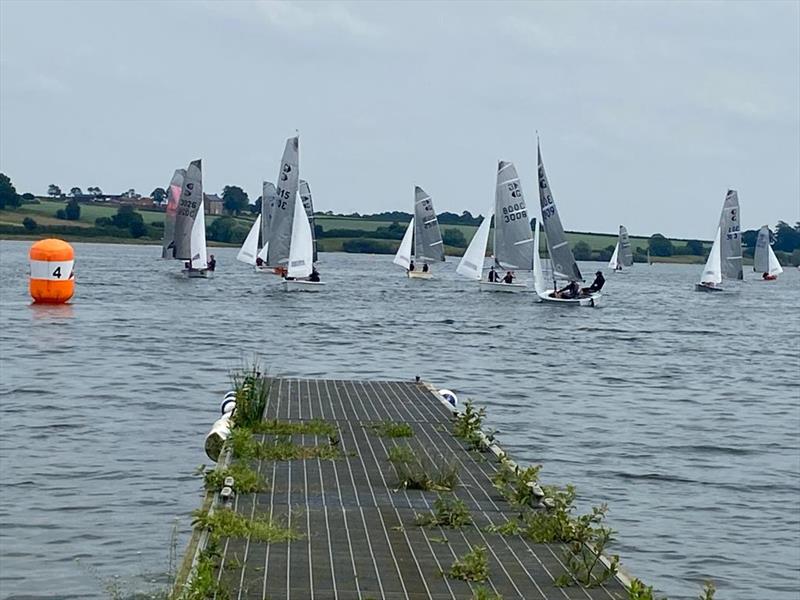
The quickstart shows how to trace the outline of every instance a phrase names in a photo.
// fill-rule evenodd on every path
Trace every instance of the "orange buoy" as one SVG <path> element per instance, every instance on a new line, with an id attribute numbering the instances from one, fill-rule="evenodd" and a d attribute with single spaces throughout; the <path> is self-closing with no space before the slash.
<path id="1" fill-rule="evenodd" d="M 74 295 L 74 251 L 71 245 L 61 240 L 52 238 L 38 241 L 29 250 L 30 268 L 30 279 L 29 286 L 30 294 L 36 303 L 64 304 Z"/>

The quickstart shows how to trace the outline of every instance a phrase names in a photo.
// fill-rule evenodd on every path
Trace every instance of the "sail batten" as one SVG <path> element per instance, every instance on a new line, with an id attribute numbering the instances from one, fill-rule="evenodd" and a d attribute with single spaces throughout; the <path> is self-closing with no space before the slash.
<path id="1" fill-rule="evenodd" d="M 546 174 L 540 147 L 537 143 L 539 190 L 539 195 L 543 226 L 546 237 L 547 244 L 555 275 L 565 280 L 582 282 L 583 278 L 568 243 L 552 194 Z"/>

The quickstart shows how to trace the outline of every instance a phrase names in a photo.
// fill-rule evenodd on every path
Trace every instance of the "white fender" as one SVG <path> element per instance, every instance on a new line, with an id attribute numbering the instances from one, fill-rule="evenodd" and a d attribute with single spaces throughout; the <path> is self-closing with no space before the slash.
<path id="1" fill-rule="evenodd" d="M 458 404 L 458 399 L 456 394 L 450 390 L 446 389 L 442 389 L 437 392 L 455 408 Z"/>
<path id="2" fill-rule="evenodd" d="M 230 419 L 231 413 L 228 412 L 215 422 L 205 439 L 204 445 L 206 454 L 212 461 L 217 462 L 225 441 L 229 435 L 231 426 Z"/>

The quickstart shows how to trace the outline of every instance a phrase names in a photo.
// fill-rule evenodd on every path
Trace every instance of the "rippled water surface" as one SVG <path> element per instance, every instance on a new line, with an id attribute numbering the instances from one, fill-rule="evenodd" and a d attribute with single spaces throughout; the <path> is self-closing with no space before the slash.
<path id="1" fill-rule="evenodd" d="M 484 405 L 500 440 L 517 459 L 544 464 L 543 480 L 577 484 L 584 504 L 607 502 L 625 569 L 675 598 L 694 598 L 704 578 L 715 579 L 721 600 L 797 600 L 800 583 L 800 347 L 800 273 L 791 268 L 776 282 L 747 281 L 723 296 L 693 293 L 700 266 L 636 265 L 630 274 L 610 275 L 602 309 L 570 309 L 534 304 L 531 295 L 486 294 L 456 277 L 454 261 L 437 268 L 434 282 L 408 281 L 386 256 L 322 254 L 321 272 L 329 284 L 323 294 L 285 294 L 271 276 L 258 275 L 234 260 L 235 249 L 216 250 L 220 270 L 211 281 L 178 278 L 179 263 L 160 261 L 155 247 L 77 244 L 77 292 L 71 307 L 30 307 L 27 291 L 27 242 L 0 242 L 0 391 L 2 484 L 0 488 L 0 591 L 2 598 L 105 598 L 115 586 L 129 593 L 163 583 L 176 519 L 180 552 L 186 541 L 191 511 L 199 505 L 202 487 L 192 471 L 206 460 L 201 446 L 228 385 L 228 370 L 259 354 L 274 374 L 308 377 L 425 379 Z"/>

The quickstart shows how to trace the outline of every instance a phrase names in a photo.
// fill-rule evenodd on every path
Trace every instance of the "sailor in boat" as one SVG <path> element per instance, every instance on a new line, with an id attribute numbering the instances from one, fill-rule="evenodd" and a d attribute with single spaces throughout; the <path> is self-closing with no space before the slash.
<path id="1" fill-rule="evenodd" d="M 595 279 L 592 284 L 588 287 L 581 290 L 582 293 L 587 296 L 600 291 L 604 285 L 605 281 L 602 271 L 597 271 Z M 622 268 L 618 267 L 620 270 Z"/>
<path id="2" fill-rule="evenodd" d="M 616 271 L 622 271 L 623 269 L 621 264 L 619 263 L 618 263 L 615 268 Z"/>
<path id="3" fill-rule="evenodd" d="M 216 261 L 214 255 L 212 254 L 207 262 L 207 270 L 212 272 L 215 271 Z"/>
<path id="4" fill-rule="evenodd" d="M 312 271 L 308 278 L 309 282 L 320 282 L 320 275 L 318 271 L 317 271 L 315 267 L 312 267 Z"/>
<path id="5" fill-rule="evenodd" d="M 262 267 L 264 263 L 264 262 L 262 258 L 257 256 L 256 259 L 256 266 L 258 267 Z"/>
<path id="6" fill-rule="evenodd" d="M 515 277 L 513 271 L 507 271 L 505 275 L 502 280 L 504 283 L 508 284 L 513 283 L 514 277 Z"/>
<path id="7" fill-rule="evenodd" d="M 488 274 L 488 281 L 494 283 L 498 282 L 500 278 L 499 277 L 499 276 L 492 265 Z"/>
<path id="8" fill-rule="evenodd" d="M 415 269 L 415 264 L 412 259 L 410 262 L 408 270 L 410 271 L 414 271 Z"/>
<path id="9" fill-rule="evenodd" d="M 425 273 L 426 273 L 429 271 L 429 267 L 427 263 L 424 263 L 422 268 L 422 272 Z"/>
<path id="10" fill-rule="evenodd" d="M 771 275 L 767 272 L 764 272 L 761 279 L 769 281 L 777 279 L 777 275 Z"/>
<path id="11" fill-rule="evenodd" d="M 557 290 L 554 294 L 554 298 L 568 299 L 572 299 L 578 297 L 580 293 L 580 287 L 577 281 L 571 281 L 569 284 L 560 290 Z"/>

